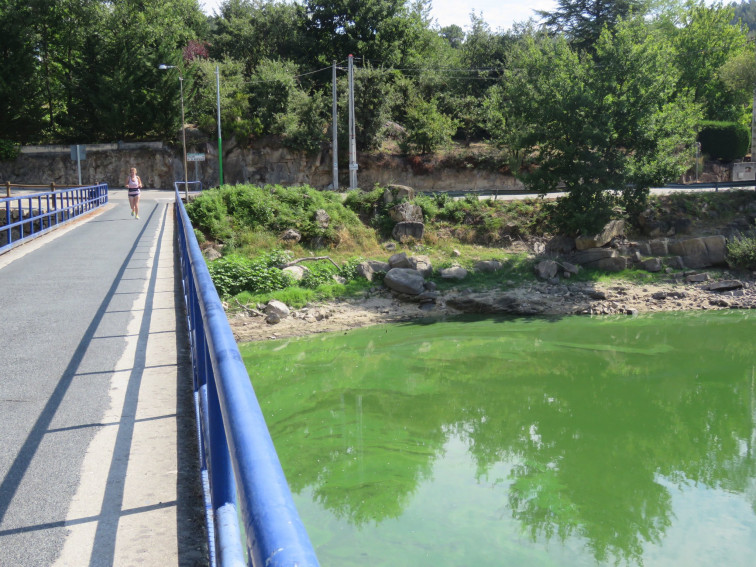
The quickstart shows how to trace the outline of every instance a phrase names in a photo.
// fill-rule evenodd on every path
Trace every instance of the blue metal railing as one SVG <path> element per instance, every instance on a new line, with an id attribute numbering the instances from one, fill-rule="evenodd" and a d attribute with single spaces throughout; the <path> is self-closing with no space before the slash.
<path id="1" fill-rule="evenodd" d="M 39 236 L 57 226 L 107 203 L 108 199 L 108 184 L 98 184 L 99 185 L 67 188 L 59 188 L 46 192 L 7 197 L 0 199 L 0 252 L 7 250 L 26 240 Z"/>
<path id="2" fill-rule="evenodd" d="M 239 497 L 246 541 L 246 557 L 254 567 L 317 567 L 319 563 L 297 511 L 248 375 L 178 191 L 175 191 L 176 212 L 184 294 L 192 351 L 195 399 L 202 466 L 211 561 L 211 565 L 245 565 L 245 554 L 242 548 L 238 521 L 237 492 Z"/>

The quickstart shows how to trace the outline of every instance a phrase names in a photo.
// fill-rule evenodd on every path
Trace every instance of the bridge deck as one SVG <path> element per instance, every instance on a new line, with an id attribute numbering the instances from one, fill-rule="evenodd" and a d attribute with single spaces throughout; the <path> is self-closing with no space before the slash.
<path id="1" fill-rule="evenodd" d="M 207 564 L 202 500 L 198 469 L 190 364 L 183 311 L 177 291 L 181 284 L 175 268 L 173 191 L 144 191 L 139 221 L 130 216 L 125 190 L 111 190 L 110 204 L 89 217 L 0 256 L 0 566 L 158 566 Z"/>

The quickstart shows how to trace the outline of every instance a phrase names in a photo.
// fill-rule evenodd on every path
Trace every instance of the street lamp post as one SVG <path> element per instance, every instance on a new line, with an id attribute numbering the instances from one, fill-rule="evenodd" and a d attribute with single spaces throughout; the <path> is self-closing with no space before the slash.
<path id="1" fill-rule="evenodd" d="M 188 204 L 188 180 L 187 167 L 186 146 L 185 123 L 184 107 L 183 88 L 183 78 L 180 69 L 176 66 L 172 66 L 161 64 L 157 67 L 161 70 L 173 69 L 174 68 L 179 69 L 180 92 L 181 104 L 182 137 L 183 155 L 184 182 L 185 190 L 185 199 Z"/>

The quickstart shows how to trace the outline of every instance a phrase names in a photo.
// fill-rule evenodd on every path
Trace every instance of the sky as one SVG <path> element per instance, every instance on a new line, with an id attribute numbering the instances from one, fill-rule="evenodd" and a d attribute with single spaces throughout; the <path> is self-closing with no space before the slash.
<path id="1" fill-rule="evenodd" d="M 552 10 L 556 8 L 557 4 L 556 0 L 531 0 L 527 3 L 520 0 L 432 0 L 432 6 L 431 17 L 438 22 L 439 27 L 457 24 L 464 28 L 469 28 L 471 11 L 482 14 L 483 20 L 491 27 L 492 31 L 500 30 L 508 30 L 514 22 L 523 22 L 535 16 L 534 10 Z M 206 14 L 211 15 L 216 11 L 222 0 L 199 0 Z"/>

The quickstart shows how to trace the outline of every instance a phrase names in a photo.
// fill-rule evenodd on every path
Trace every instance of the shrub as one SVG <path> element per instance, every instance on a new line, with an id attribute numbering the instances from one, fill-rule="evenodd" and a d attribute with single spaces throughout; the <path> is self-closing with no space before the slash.
<path id="1" fill-rule="evenodd" d="M 727 246 L 727 261 L 731 267 L 746 270 L 756 270 L 756 238 L 752 237 L 745 237 L 743 238 L 736 238 L 730 241 Z"/>
<path id="2" fill-rule="evenodd" d="M 750 142 L 750 130 L 745 126 L 735 122 L 726 122 L 704 121 L 701 126 L 698 137 L 703 152 L 713 158 L 729 162 L 741 158 L 747 153 Z"/>
<path id="3" fill-rule="evenodd" d="M 209 263 L 208 268 L 216 289 L 221 297 L 233 296 L 245 291 L 252 293 L 264 293 L 283 289 L 291 285 L 292 279 L 288 274 L 270 264 L 270 254 L 251 259 L 236 255 L 230 255 Z"/>
<path id="4" fill-rule="evenodd" d="M 450 143 L 452 135 L 456 132 L 457 122 L 450 117 L 445 115 L 438 110 L 435 101 L 428 102 L 418 99 L 410 108 L 407 113 L 406 126 L 406 135 L 401 144 L 402 151 L 406 153 L 418 152 L 424 154 L 429 153 Z"/>
<path id="5" fill-rule="evenodd" d="M 15 160 L 18 156 L 20 152 L 19 146 L 13 142 L 9 140 L 4 139 L 0 139 L 0 160 Z"/>

